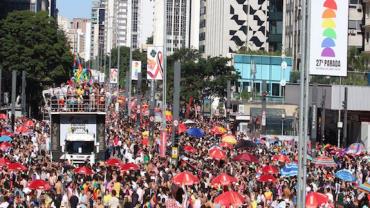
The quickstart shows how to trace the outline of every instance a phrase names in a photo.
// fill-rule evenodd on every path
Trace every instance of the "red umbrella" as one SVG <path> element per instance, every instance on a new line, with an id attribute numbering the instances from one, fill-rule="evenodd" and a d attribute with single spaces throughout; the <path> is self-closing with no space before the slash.
<path id="1" fill-rule="evenodd" d="M 24 126 L 20 126 L 16 128 L 16 132 L 20 134 L 25 133 L 29 131 L 28 127 Z"/>
<path id="2" fill-rule="evenodd" d="M 83 167 L 79 167 L 75 169 L 74 168 L 74 172 L 77 174 L 86 175 L 92 175 L 93 173 L 93 171 L 89 168 L 85 166 L 81 166 Z"/>
<path id="3" fill-rule="evenodd" d="M 223 173 L 219 175 L 211 180 L 211 184 L 214 185 L 228 186 L 229 185 L 233 183 L 236 183 L 237 181 L 237 179 L 236 178 L 229 175 L 225 173 Z"/>
<path id="4" fill-rule="evenodd" d="M 4 130 L 0 132 L 0 135 L 3 136 L 5 135 L 6 136 L 14 137 L 14 134 L 10 132 Z"/>
<path id="5" fill-rule="evenodd" d="M 0 167 L 6 166 L 10 164 L 11 162 L 9 159 L 5 158 L 0 158 Z"/>
<path id="6" fill-rule="evenodd" d="M 226 157 L 225 151 L 224 153 L 221 149 L 217 148 L 211 148 L 213 149 L 209 150 L 209 155 L 212 159 L 219 160 L 224 160 Z"/>
<path id="7" fill-rule="evenodd" d="M 172 178 L 173 183 L 180 186 L 187 185 L 193 185 L 199 183 L 199 178 L 191 173 L 186 171 L 178 174 Z"/>
<path id="8" fill-rule="evenodd" d="M 194 153 L 198 150 L 197 149 L 191 146 L 184 146 L 184 151 L 190 153 Z"/>
<path id="9" fill-rule="evenodd" d="M 117 166 L 115 167 L 121 166 L 119 165 L 123 162 L 122 161 L 116 158 L 111 158 L 106 161 L 105 162 L 106 165 L 111 166 Z"/>
<path id="10" fill-rule="evenodd" d="M 221 205 L 226 206 L 226 207 L 233 206 L 237 207 L 243 205 L 245 200 L 243 196 L 238 193 L 234 191 L 227 191 L 215 198 L 214 202 Z"/>
<path id="11" fill-rule="evenodd" d="M 259 183 L 260 182 L 272 182 L 272 183 L 276 181 L 276 178 L 274 176 L 266 174 L 262 175 L 258 178 Z"/>
<path id="12" fill-rule="evenodd" d="M 251 162 L 258 163 L 258 158 L 253 155 L 247 153 L 243 153 L 239 155 L 238 155 L 232 159 L 235 161 L 242 161 Z"/>
<path id="13" fill-rule="evenodd" d="M 128 171 L 133 170 L 135 171 L 140 169 L 138 165 L 133 163 L 128 163 L 124 164 L 121 164 L 120 167 L 121 171 Z"/>
<path id="14" fill-rule="evenodd" d="M 285 155 L 274 155 L 272 158 L 272 160 L 277 161 L 284 163 L 289 163 L 290 161 L 289 157 Z"/>
<path id="15" fill-rule="evenodd" d="M 221 142 L 220 145 L 220 147 L 231 149 L 233 148 L 233 145 L 225 142 Z"/>
<path id="16" fill-rule="evenodd" d="M 5 114 L 0 114 L 0 119 L 3 120 L 7 120 L 8 118 L 9 117 Z"/>
<path id="17" fill-rule="evenodd" d="M 8 164 L 8 170 L 13 171 L 26 171 L 27 169 L 26 167 L 21 164 L 16 162 L 17 163 L 12 163 Z"/>
<path id="18" fill-rule="evenodd" d="M 262 169 L 262 173 L 265 174 L 278 174 L 279 172 L 279 171 L 276 167 L 268 165 L 268 166 L 263 167 Z"/>
<path id="19" fill-rule="evenodd" d="M 49 190 L 51 187 L 49 183 L 43 180 L 35 180 L 31 181 L 28 185 L 28 188 L 32 190 Z"/>
<path id="20" fill-rule="evenodd" d="M 23 124 L 27 127 L 33 127 L 34 126 L 34 122 L 32 120 L 28 120 Z"/>
<path id="21" fill-rule="evenodd" d="M 7 151 L 11 146 L 12 148 L 12 144 L 8 142 L 2 142 L 0 145 L 0 149 L 3 151 Z"/>
<path id="22" fill-rule="evenodd" d="M 314 208 L 318 207 L 323 204 L 327 203 L 329 199 L 327 195 L 317 192 L 311 192 L 306 195 L 306 206 L 304 207 L 310 208 Z"/>
<path id="23" fill-rule="evenodd" d="M 182 123 L 178 125 L 178 133 L 181 134 L 187 131 L 187 126 L 183 123 Z"/>

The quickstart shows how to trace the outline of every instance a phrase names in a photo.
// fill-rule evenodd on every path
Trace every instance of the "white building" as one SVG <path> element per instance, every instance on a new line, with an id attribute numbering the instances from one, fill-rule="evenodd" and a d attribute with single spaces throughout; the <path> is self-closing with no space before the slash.
<path id="1" fill-rule="evenodd" d="M 140 18 L 139 21 L 139 26 L 138 31 L 139 29 L 138 38 L 138 47 L 142 49 L 146 47 L 147 39 L 151 37 L 153 37 L 154 25 L 154 12 L 155 0 L 139 0 L 141 1 L 139 5 L 141 5 L 139 9 Z"/>
<path id="2" fill-rule="evenodd" d="M 58 27 L 62 30 L 63 30 L 66 35 L 68 41 L 70 45 L 71 51 L 73 54 L 77 54 L 86 61 L 90 60 L 91 54 L 90 55 L 91 43 L 91 23 L 89 19 L 77 18 L 75 18 L 71 21 L 68 19 L 59 15 L 58 18 Z"/>
<path id="3" fill-rule="evenodd" d="M 167 6 L 166 10 L 167 16 L 166 26 L 167 32 L 166 30 L 167 51 L 170 55 L 172 53 L 177 49 L 184 48 L 188 48 L 199 49 L 199 33 L 200 11 L 200 0 L 167 0 Z M 154 21 L 154 25 L 153 46 L 163 46 L 164 36 L 163 38 L 164 31 L 163 26 L 164 11 L 164 1 L 156 0 L 155 2 Z"/>
<path id="4" fill-rule="evenodd" d="M 210 0 L 212 1 L 201 0 L 201 5 L 200 13 L 201 17 L 200 24 L 200 52 L 207 56 L 227 56 L 228 54 L 237 52 L 242 47 L 252 51 L 277 51 L 281 50 L 281 46 L 282 38 L 281 34 L 282 14 L 282 2 L 278 0 L 218 0 Z"/>

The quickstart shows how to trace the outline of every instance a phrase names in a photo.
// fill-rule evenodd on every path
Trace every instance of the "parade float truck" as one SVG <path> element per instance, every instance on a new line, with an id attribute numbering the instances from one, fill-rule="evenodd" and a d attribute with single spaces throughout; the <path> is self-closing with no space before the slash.
<path id="1" fill-rule="evenodd" d="M 94 163 L 100 160 L 104 160 L 106 147 L 105 138 L 105 110 L 103 113 L 103 109 L 91 111 L 85 109 L 84 111 L 69 111 L 64 108 L 64 111 L 59 111 L 55 109 L 50 113 L 51 121 L 51 153 L 53 161 L 62 161 L 66 160 L 72 163 Z"/>

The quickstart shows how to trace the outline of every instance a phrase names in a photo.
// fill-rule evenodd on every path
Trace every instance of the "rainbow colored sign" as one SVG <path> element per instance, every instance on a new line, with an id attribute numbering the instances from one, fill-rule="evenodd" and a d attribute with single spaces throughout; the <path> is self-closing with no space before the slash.
<path id="1" fill-rule="evenodd" d="M 348 27 L 348 0 L 311 0 L 310 20 L 310 33 L 309 31 L 310 39 L 310 49 L 309 53 L 310 57 L 309 63 L 310 67 L 310 74 L 314 75 L 347 76 L 347 49 Z"/>
<path id="2" fill-rule="evenodd" d="M 323 49 L 321 55 L 321 56 L 326 57 L 335 57 L 335 52 L 332 47 L 335 47 L 336 31 L 336 25 L 335 21 L 336 15 L 337 5 L 335 1 L 336 0 L 329 0 L 325 1 L 324 6 L 326 8 L 322 15 L 322 20 L 323 18 L 322 25 L 323 30 L 324 28 L 323 35 L 324 39 L 321 44 L 321 46 Z"/>

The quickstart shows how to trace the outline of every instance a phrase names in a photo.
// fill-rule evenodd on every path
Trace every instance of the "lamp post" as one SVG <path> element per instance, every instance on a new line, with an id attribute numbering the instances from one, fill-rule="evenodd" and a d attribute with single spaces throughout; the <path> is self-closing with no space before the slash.
<path id="1" fill-rule="evenodd" d="M 284 125 L 285 115 L 286 114 L 282 113 L 281 118 L 281 135 L 284 135 Z"/>

